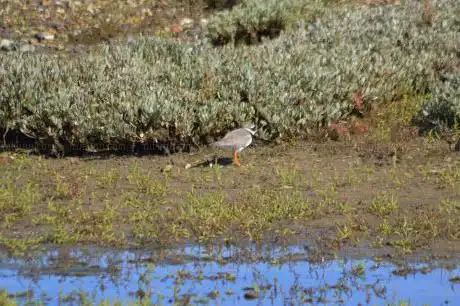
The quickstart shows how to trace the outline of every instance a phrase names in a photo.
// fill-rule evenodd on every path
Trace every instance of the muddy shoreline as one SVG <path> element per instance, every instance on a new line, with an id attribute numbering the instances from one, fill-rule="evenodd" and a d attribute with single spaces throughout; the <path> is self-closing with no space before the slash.
<path id="1" fill-rule="evenodd" d="M 23 253 L 32 248 L 55 245 L 99 245 L 118 248 L 145 247 L 167 248 L 190 243 L 246 246 L 252 242 L 262 245 L 308 245 L 315 253 L 350 254 L 400 259 L 413 254 L 426 254 L 449 257 L 460 253 L 460 247 L 455 213 L 459 200 L 460 158 L 441 141 L 428 144 L 421 138 L 405 145 L 396 160 L 392 152 L 395 145 L 386 145 L 373 142 L 337 143 L 303 143 L 270 147 L 259 145 L 247 150 L 241 158 L 243 166 L 239 168 L 229 165 L 217 168 L 201 167 L 186 169 L 187 164 L 201 160 L 214 153 L 206 150 L 185 155 L 130 157 L 45 159 L 41 157 L 21 155 L 5 155 L 1 170 L 6 188 L 5 196 L 13 196 L 15 189 L 25 192 L 18 195 L 27 204 L 3 208 L 3 226 L 0 230 L 3 247 L 13 253 Z"/>

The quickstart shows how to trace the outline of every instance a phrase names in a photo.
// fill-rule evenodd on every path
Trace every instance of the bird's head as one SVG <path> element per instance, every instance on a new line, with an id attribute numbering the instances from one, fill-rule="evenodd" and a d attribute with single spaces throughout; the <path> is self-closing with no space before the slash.
<path id="1" fill-rule="evenodd" d="M 256 128 L 255 124 L 251 123 L 247 123 L 243 125 L 243 128 L 247 131 L 252 135 L 254 135 L 256 132 Z"/>

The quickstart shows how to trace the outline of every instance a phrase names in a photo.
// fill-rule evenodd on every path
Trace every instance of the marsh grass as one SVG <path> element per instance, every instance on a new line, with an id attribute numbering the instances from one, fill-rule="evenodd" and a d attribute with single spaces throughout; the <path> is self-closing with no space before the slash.
<path id="1" fill-rule="evenodd" d="M 48 202 L 46 213 L 41 213 L 38 217 L 33 220 L 35 225 L 41 225 L 50 226 L 51 230 L 44 234 L 44 239 L 49 242 L 56 244 L 62 244 L 83 242 L 99 244 L 99 242 L 116 243 L 123 244 L 123 237 L 116 237 L 112 227 L 120 216 L 116 206 L 110 205 L 109 201 L 105 200 L 103 206 L 97 210 L 93 209 L 89 210 L 84 207 L 82 201 L 76 200 L 70 203 L 54 202 Z"/>
<path id="2" fill-rule="evenodd" d="M 280 225 L 289 220 L 294 222 L 316 218 L 323 214 L 323 205 L 317 205 L 305 199 L 300 191 L 279 189 L 272 190 L 259 187 L 252 187 L 231 195 L 222 186 L 221 170 L 211 169 L 206 171 L 218 189 L 210 191 L 195 190 L 192 186 L 191 192 L 180 192 L 175 188 L 168 187 L 169 177 L 162 175 L 154 175 L 150 170 L 142 168 L 135 164 L 130 164 L 125 178 L 114 168 L 107 171 L 91 171 L 76 176 L 87 178 L 80 181 L 83 185 L 78 196 L 72 192 L 70 182 L 75 179 L 54 170 L 51 185 L 40 185 L 41 188 L 53 187 L 52 192 L 47 191 L 46 203 L 41 204 L 39 213 L 32 213 L 32 224 L 38 228 L 45 229 L 41 237 L 43 241 L 54 244 L 83 243 L 101 243 L 122 245 L 126 236 L 124 231 L 120 234 L 120 226 L 127 231 L 134 240 L 141 243 L 171 243 L 187 239 L 192 239 L 198 242 L 208 242 L 224 237 L 231 237 L 233 232 L 250 240 L 261 240 L 269 231 L 275 231 L 282 236 L 294 234 L 294 229 L 278 229 Z M 16 190 L 22 191 L 19 198 L 22 206 L 17 206 L 14 201 L 4 201 L 4 210 L 19 212 L 18 218 L 31 213 L 31 199 L 36 200 L 39 192 L 31 189 L 34 184 L 27 182 L 25 188 L 8 188 L 4 190 L 5 199 Z M 278 170 L 282 183 L 299 183 L 300 171 Z M 124 189 L 117 189 L 118 184 L 123 185 Z M 9 216 L 10 223 L 15 221 Z M 96 179 L 87 179 L 93 175 Z M 99 188 L 96 194 L 94 187 Z M 29 180 L 36 180 L 35 176 Z"/>
<path id="3" fill-rule="evenodd" d="M 121 176 L 118 169 L 114 168 L 113 168 L 108 171 L 98 178 L 97 183 L 101 186 L 105 186 L 111 188 L 116 188 Z"/>
<path id="4" fill-rule="evenodd" d="M 2 246 L 11 251 L 24 252 L 27 248 L 43 244 L 95 244 L 117 246 L 159 245 L 163 247 L 192 242 L 212 244 L 218 241 L 233 244 L 249 241 L 260 243 L 273 239 L 280 241 L 294 241 L 305 235 L 315 238 L 318 232 L 328 229 L 339 246 L 366 241 L 373 247 L 387 245 L 406 253 L 431 245 L 436 240 L 455 240 L 459 238 L 458 202 L 453 198 L 414 209 L 398 202 L 399 191 L 394 189 L 394 178 L 387 174 L 394 169 L 406 189 L 420 188 L 418 184 L 428 184 L 432 192 L 442 194 L 448 189 L 455 193 L 458 163 L 443 167 L 429 160 L 418 166 L 374 166 L 371 160 L 360 159 L 350 150 L 341 153 L 347 157 L 342 159 L 339 155 L 324 155 L 325 161 L 318 161 L 316 153 L 310 153 L 300 145 L 281 150 L 298 150 L 287 163 L 283 154 L 277 154 L 275 148 L 263 153 L 271 156 L 271 162 L 261 167 L 257 153 L 248 153 L 246 163 L 241 167 L 181 169 L 175 165 L 167 172 L 160 171 L 163 167 L 150 159 L 122 159 L 116 161 L 116 166 L 109 160 L 103 162 L 56 160 L 16 155 L 11 165 L 0 168 L 1 175 L 0 206 L 2 213 L 0 233 Z M 376 194 L 370 192 L 377 182 L 381 191 Z M 314 160 L 307 154 L 314 154 Z"/>
<path id="5" fill-rule="evenodd" d="M 286 168 L 285 166 L 283 167 L 279 167 L 275 168 L 275 175 L 278 176 L 280 185 L 283 186 L 297 186 L 302 185 L 303 179 L 303 177 L 300 171 L 294 166 Z"/>
<path id="6" fill-rule="evenodd" d="M 22 184 L 21 181 L 21 177 L 12 175 L 8 175 L 1 178 L 0 181 L 0 221 L 3 227 L 8 227 L 18 219 L 19 219 L 30 213 L 33 207 L 40 199 L 40 194 L 38 188 L 35 183 L 29 182 Z"/>
<path id="7" fill-rule="evenodd" d="M 359 263 L 354 265 L 353 266 L 351 270 L 351 274 L 356 277 L 363 278 L 365 277 L 365 273 L 366 271 L 365 267 L 363 263 Z"/>
<path id="8" fill-rule="evenodd" d="M 378 239 L 380 240 L 380 244 L 384 243 L 395 247 L 404 254 L 412 253 L 416 249 L 425 246 L 438 239 L 457 240 L 460 238 L 460 228 L 459 224 L 460 218 L 458 213 L 459 207 L 459 202 L 445 199 L 440 202 L 438 206 L 433 208 L 428 208 L 415 215 L 411 215 L 403 213 L 386 218 L 377 226 Z"/>
<path id="9" fill-rule="evenodd" d="M 410 95 L 404 94 L 401 99 L 396 99 L 384 107 L 382 107 L 376 111 L 371 118 L 373 129 L 373 134 L 380 142 L 389 143 L 401 140 L 405 140 L 411 136 L 409 127 L 413 120 L 420 112 L 424 101 L 430 98 L 430 96 L 424 95 Z M 404 127 L 406 127 L 406 131 L 404 131 Z"/>
<path id="10" fill-rule="evenodd" d="M 460 205 L 457 201 L 449 199 L 442 199 L 438 205 L 424 208 L 415 213 L 400 209 L 400 205 L 394 196 L 386 193 L 378 193 L 368 204 L 368 214 L 348 215 L 345 221 L 337 224 L 335 228 L 335 240 L 340 243 L 348 241 L 352 241 L 356 242 L 363 239 L 367 239 L 371 247 L 376 248 L 380 248 L 384 245 L 391 246 L 396 250 L 402 254 L 410 254 L 415 250 L 429 245 L 437 240 L 448 240 L 455 241 L 460 238 L 459 215 Z M 378 217 L 380 221 L 376 221 L 372 216 Z"/>
<path id="11" fill-rule="evenodd" d="M 399 205 L 397 201 L 397 199 L 395 199 L 394 195 L 388 195 L 383 193 L 379 193 L 371 203 L 368 208 L 369 212 L 380 217 L 384 217 L 389 215 L 398 210 L 399 209 Z"/>
<path id="12" fill-rule="evenodd" d="M 76 304 L 80 306 L 120 306 L 124 305 L 131 306 L 147 306 L 164 305 L 164 298 L 160 293 L 155 302 L 150 299 L 152 294 L 148 289 L 146 293 L 140 288 L 136 293 L 136 301 L 127 301 L 116 298 L 112 301 L 104 300 L 96 304 L 91 294 L 83 291 L 73 291 L 67 294 L 59 293 L 58 302 L 64 304 L 69 303 Z M 14 306 L 18 305 L 16 299 L 26 300 L 28 305 L 44 305 L 44 299 L 36 299 L 32 296 L 33 292 L 29 291 L 16 294 L 11 294 L 4 290 L 0 290 L 0 298 L 3 306 Z M 179 292 L 181 285 L 181 277 L 179 272 L 175 277 L 175 284 L 172 298 L 177 305 L 183 302 L 179 297 Z M 353 267 L 349 277 L 356 278 L 363 278 L 365 275 L 364 265 L 358 263 Z M 193 302 L 200 304 L 208 304 L 210 299 L 217 299 L 221 294 L 218 290 L 212 290 L 208 295 L 209 299 L 197 298 Z M 297 293 L 296 298 L 306 302 L 311 301 L 310 294 L 315 294 L 307 290 L 303 290 L 299 292 L 293 289 L 292 294 Z M 253 292 L 256 297 L 268 290 L 268 289 L 255 283 L 246 290 Z M 347 282 L 343 280 L 339 280 L 335 290 L 342 290 L 346 292 L 349 288 L 346 286 Z M 402 300 L 396 303 L 386 304 L 388 306 L 412 306 L 409 302 Z M 229 288 L 227 288 L 224 293 L 227 297 L 236 294 Z M 333 288 L 318 288 L 319 291 L 325 291 L 330 290 Z M 423 306 L 429 306 L 429 304 L 423 304 Z M 341 283 L 344 287 L 339 287 Z"/>
<path id="13" fill-rule="evenodd" d="M 460 162 L 456 160 L 448 159 L 441 165 L 422 165 L 417 168 L 419 172 L 424 178 L 424 179 L 433 183 L 440 188 L 444 189 L 448 189 L 452 190 L 456 192 L 460 192 Z"/>
<path id="14" fill-rule="evenodd" d="M 449 163 L 448 163 L 446 168 L 442 169 L 440 169 L 437 173 L 436 172 L 437 176 L 435 179 L 436 183 L 442 187 L 443 188 L 450 188 L 448 187 L 458 190 L 456 191 L 460 191 L 459 187 L 460 185 L 460 167 L 458 163 L 453 164 Z"/>

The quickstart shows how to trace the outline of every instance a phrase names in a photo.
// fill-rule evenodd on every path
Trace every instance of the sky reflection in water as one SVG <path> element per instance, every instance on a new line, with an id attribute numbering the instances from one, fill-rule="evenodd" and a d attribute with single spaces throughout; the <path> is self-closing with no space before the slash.
<path id="1" fill-rule="evenodd" d="M 338 260 L 316 264 L 310 263 L 305 260 L 291 261 L 275 264 L 264 262 L 241 262 L 219 263 L 198 258 L 203 254 L 203 249 L 198 247 L 187 247 L 179 253 L 191 256 L 186 262 L 176 264 L 171 261 L 179 255 L 170 254 L 169 260 L 161 264 L 146 263 L 145 258 L 158 258 L 157 254 L 145 252 L 141 253 L 127 252 L 108 252 L 102 256 L 90 256 L 74 251 L 70 252 L 73 258 L 78 258 L 79 263 L 69 264 L 69 268 L 53 269 L 58 252 L 50 252 L 51 257 L 43 258 L 38 262 L 26 264 L 17 260 L 2 259 L 0 266 L 0 287 L 11 293 L 23 292 L 32 289 L 35 299 L 45 292 L 45 305 L 59 305 L 59 295 L 69 301 L 73 291 L 76 300 L 80 291 L 87 293 L 96 303 L 105 299 L 112 301 L 116 298 L 123 301 L 135 301 L 137 292 L 151 293 L 151 300 L 166 305 L 190 295 L 192 304 L 205 303 L 223 305 L 275 305 L 308 303 L 326 305 L 384 305 L 388 303 L 397 303 L 402 300 L 409 302 L 413 305 L 460 305 L 460 285 L 448 280 L 455 276 L 460 276 L 460 268 L 449 270 L 441 268 L 410 273 L 406 276 L 394 275 L 392 272 L 400 268 L 388 263 L 377 263 L 371 260 Z M 275 258 L 291 253 L 307 255 L 301 248 L 291 248 L 284 251 L 278 250 L 269 250 L 269 257 Z M 253 289 L 258 297 L 253 300 L 246 300 L 244 296 L 248 291 L 248 287 Z M 228 248 L 220 255 L 224 258 L 235 258 L 234 250 Z M 412 263 L 408 265 L 420 270 L 428 265 Z M 364 268 L 364 274 L 357 272 L 360 266 Z M 18 299 L 22 303 L 28 299 Z"/>

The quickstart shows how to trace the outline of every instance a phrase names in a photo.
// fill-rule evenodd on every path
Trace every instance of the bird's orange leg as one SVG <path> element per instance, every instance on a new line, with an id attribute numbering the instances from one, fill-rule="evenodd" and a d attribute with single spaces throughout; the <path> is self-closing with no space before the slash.
<path id="1" fill-rule="evenodd" d="M 237 151 L 233 152 L 233 162 L 235 165 L 239 167 L 240 165 L 241 167 L 240 161 L 239 163 L 237 152 L 235 152 Z"/>

